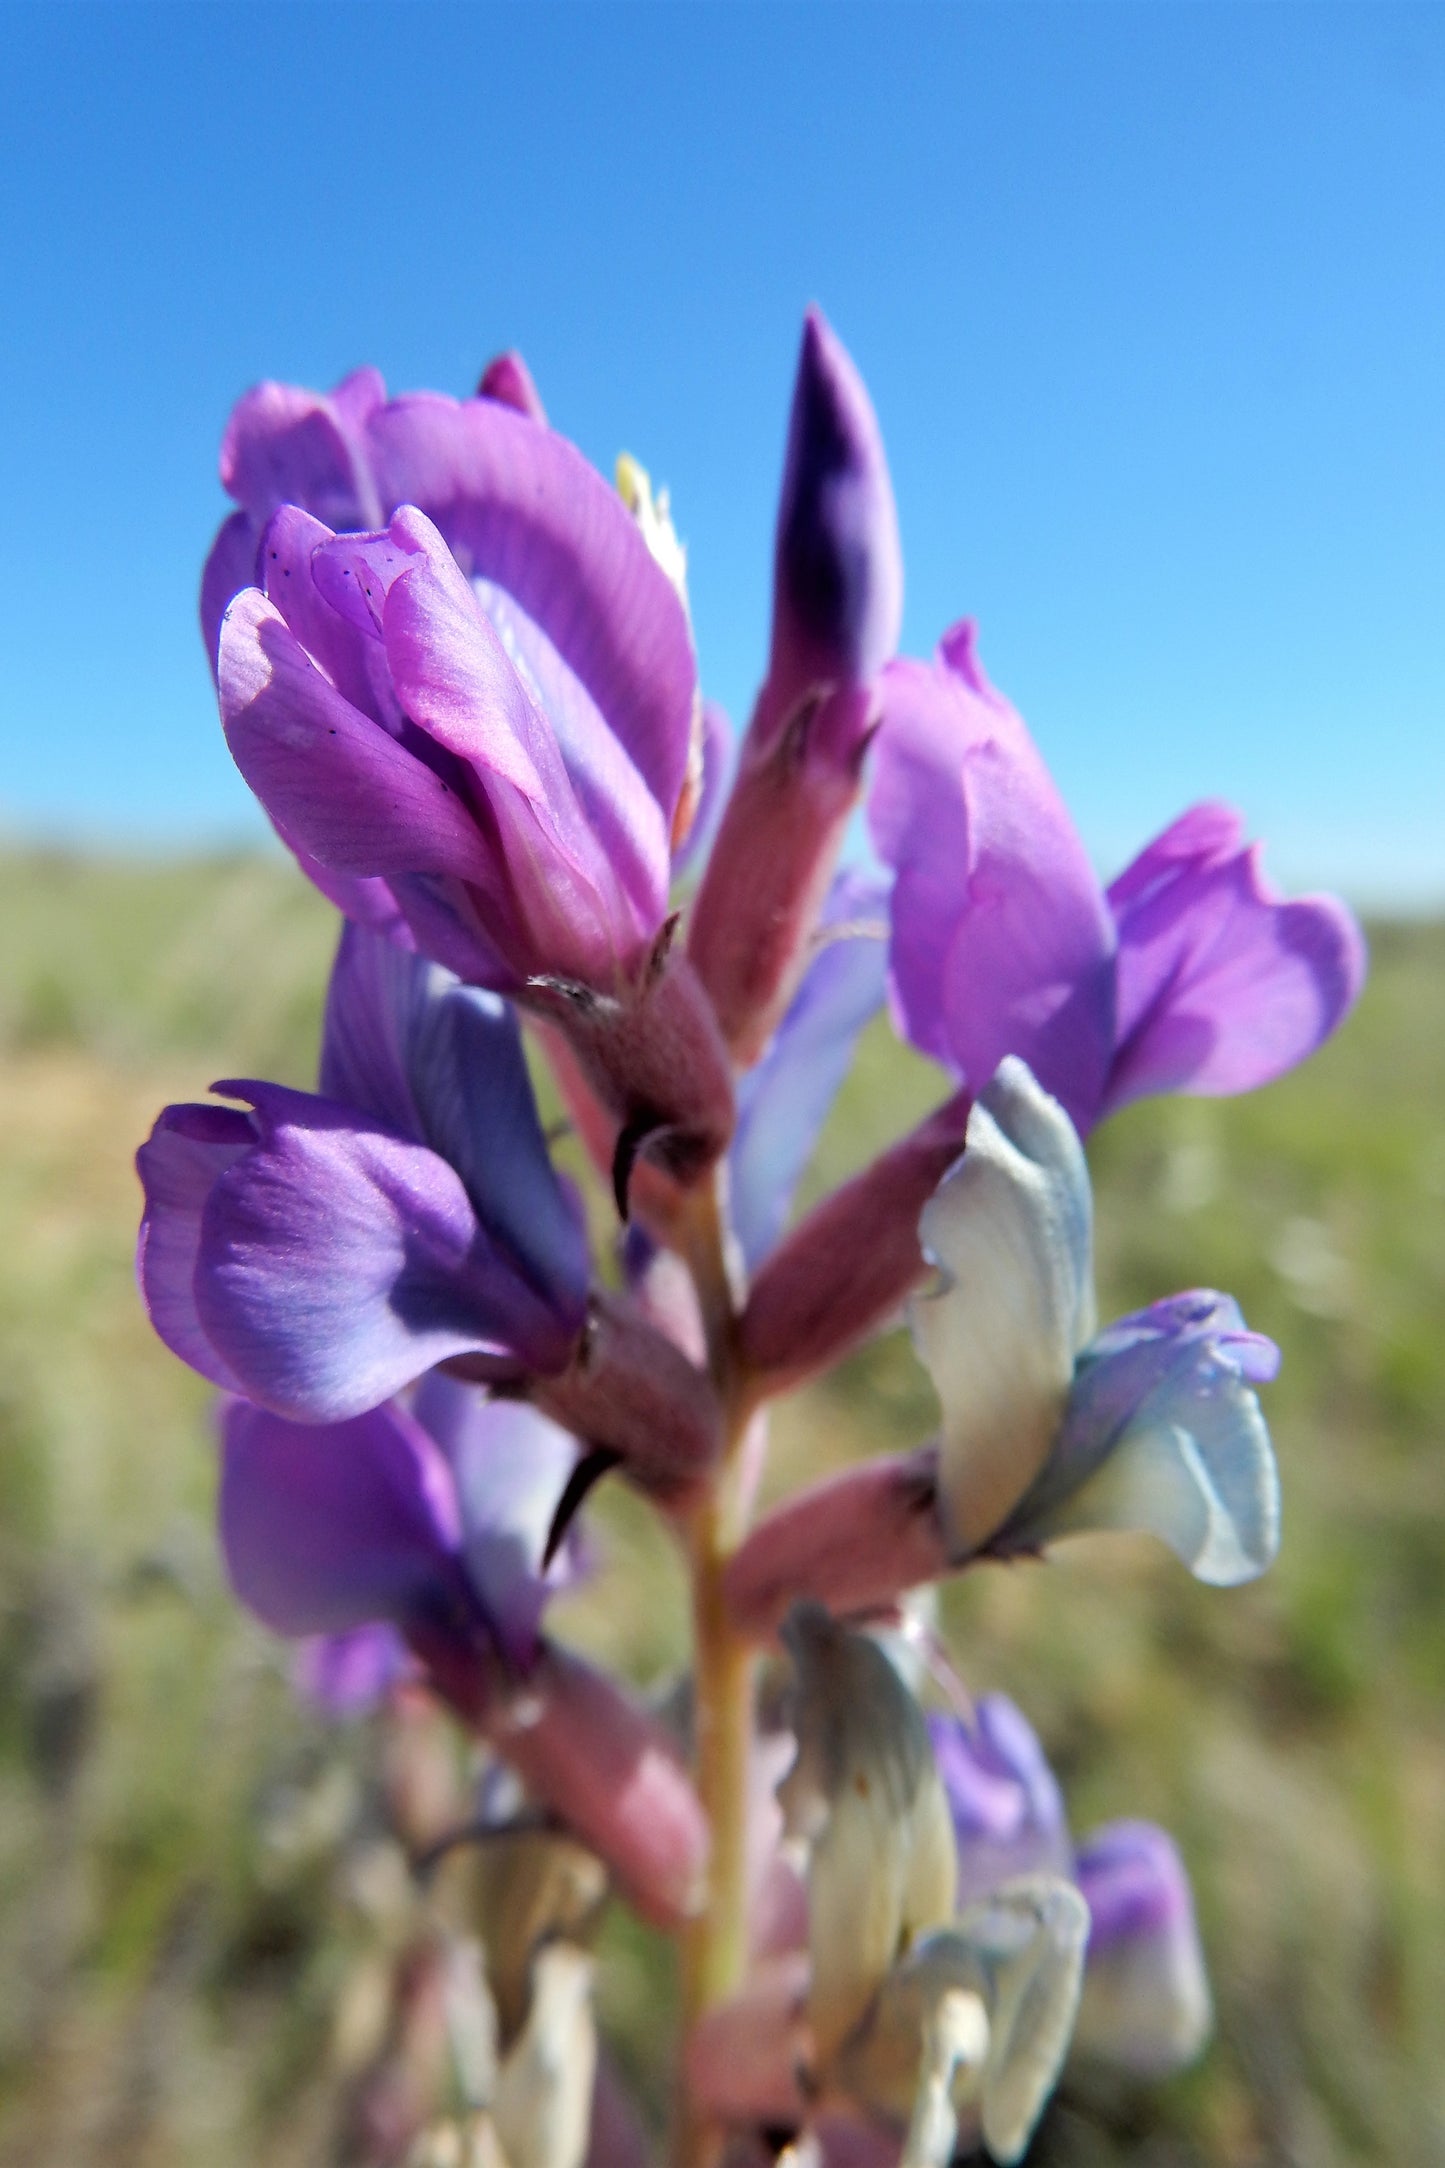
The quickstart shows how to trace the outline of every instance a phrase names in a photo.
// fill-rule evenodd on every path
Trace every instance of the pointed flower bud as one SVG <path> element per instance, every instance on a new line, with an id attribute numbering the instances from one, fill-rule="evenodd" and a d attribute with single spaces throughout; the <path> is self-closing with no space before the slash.
<path id="1" fill-rule="evenodd" d="M 894 1320 L 929 1271 L 919 1233 L 919 1216 L 963 1148 L 971 1101 L 960 1093 L 811 1210 L 762 1261 L 754 1280 L 740 1329 L 740 1352 L 763 1391 L 784 1392 L 837 1362 L 855 1346 Z M 760 1148 L 748 1137 L 743 1171 L 751 1188 L 753 1152 Z"/>
<path id="2" fill-rule="evenodd" d="M 872 677 L 896 651 L 902 616 L 903 571 L 896 510 L 880 431 L 868 392 L 850 357 L 817 307 L 806 313 L 791 415 L 777 526 L 770 688 L 778 712 L 785 712 L 808 686 L 824 683 L 862 683 Z"/>
<path id="3" fill-rule="evenodd" d="M 725 1038 L 740 1068 L 756 1062 L 787 1006 L 808 959 L 808 946 L 861 785 L 863 762 L 877 722 L 874 678 L 896 646 L 901 618 L 902 572 L 894 501 L 876 418 L 857 370 L 817 310 L 805 322 L 778 519 L 771 656 L 734 785 L 693 913 L 688 949 L 718 1011 Z"/>

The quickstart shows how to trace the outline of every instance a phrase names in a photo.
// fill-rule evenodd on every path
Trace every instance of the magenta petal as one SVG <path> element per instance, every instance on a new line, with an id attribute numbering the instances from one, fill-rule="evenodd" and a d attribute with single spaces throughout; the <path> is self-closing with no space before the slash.
<path id="1" fill-rule="evenodd" d="M 386 1405 L 347 1423 L 300 1426 L 238 1399 L 223 1412 L 220 1538 L 230 1578 L 241 1600 L 275 1631 L 290 1635 L 342 1632 L 383 1619 L 403 1626 L 456 1603 L 461 1585 L 457 1562 L 460 1533 L 449 1472 L 443 1457 L 418 1424 L 399 1407 Z"/>
<path id="2" fill-rule="evenodd" d="M 470 592 L 420 566 L 395 582 L 386 602 L 386 648 L 397 693 L 407 713 L 435 742 L 467 764 L 489 806 L 511 889 L 536 958 L 533 970 L 574 977 L 608 990 L 618 969 L 631 970 L 650 949 L 665 912 L 669 864 L 667 838 L 658 809 L 640 788 L 627 817 L 594 826 L 578 797 L 549 724 L 528 693 Z"/>
<path id="3" fill-rule="evenodd" d="M 222 484 L 259 524 L 281 503 L 300 503 L 334 526 L 375 525 L 382 516 L 361 434 L 371 413 L 385 399 L 384 383 L 374 370 L 357 371 L 330 397 L 273 381 L 257 385 L 236 403 L 223 438 L 220 465 Z"/>
<path id="4" fill-rule="evenodd" d="M 499 402 L 540 423 L 546 423 L 545 410 L 530 372 L 520 353 L 510 349 L 493 358 L 484 371 L 478 384 L 478 396 Z"/>
<path id="5" fill-rule="evenodd" d="M 326 547 L 337 543 L 331 529 L 297 506 L 282 506 L 266 525 L 257 554 L 257 574 L 268 600 L 278 609 L 296 639 L 333 685 L 358 710 L 381 724 L 393 738 L 403 736 L 404 726 L 370 617 L 339 609 L 319 575 L 326 570 Z"/>
<path id="6" fill-rule="evenodd" d="M 1273 1080 L 1313 1052 L 1342 1020 L 1359 992 L 1365 969 L 1364 937 L 1348 907 L 1327 896 L 1281 901 L 1262 875 L 1258 847 L 1242 847 L 1240 817 L 1227 807 L 1205 804 L 1191 809 L 1145 849 L 1108 892 L 1119 933 L 1117 1047 L 1105 1094 L 1104 1112 L 1151 1093 L 1178 1089 L 1211 1096 L 1241 1092 Z"/>
<path id="7" fill-rule="evenodd" d="M 202 634 L 210 667 L 215 674 L 220 630 L 227 607 L 237 593 L 256 583 L 258 537 L 256 524 L 246 512 L 236 512 L 224 521 L 215 538 L 203 569 L 199 610 Z"/>
<path id="8" fill-rule="evenodd" d="M 902 1029 L 915 1046 L 949 1066 L 973 1092 L 983 1089 L 1006 1054 L 1020 1055 L 1082 1131 L 1096 1118 L 1113 1044 L 1112 923 L 1079 836 L 1019 716 L 988 684 L 974 657 L 971 626 L 948 634 L 935 665 L 896 661 L 883 672 L 883 713 L 869 813 L 876 847 L 897 875 L 893 896 L 892 985 Z"/>
<path id="9" fill-rule="evenodd" d="M 253 589 L 233 601 L 220 634 L 221 715 L 234 759 L 286 842 L 335 873 L 369 875 L 427 872 L 486 882 L 491 872 L 474 826 L 451 787 L 336 691 L 308 656 L 275 607 Z"/>
<path id="10" fill-rule="evenodd" d="M 254 1129 L 248 1118 L 235 1110 L 196 1104 L 165 1107 L 136 1158 L 146 1198 L 137 1254 L 138 1279 L 151 1321 L 161 1340 L 188 1365 L 227 1390 L 239 1390 L 239 1381 L 202 1326 L 196 1307 L 195 1280 L 204 1205 L 216 1180 L 255 1143 Z"/>
<path id="11" fill-rule="evenodd" d="M 576 1328 L 536 1292 L 482 1229 L 458 1176 L 437 1155 L 332 1102 L 264 1084 L 225 1085 L 256 1106 L 257 1145 L 216 1180 L 203 1210 L 196 1282 L 197 1312 L 204 1332 L 253 1400 L 297 1421 L 342 1421 L 376 1406 L 435 1364 L 464 1353 L 480 1354 L 510 1369 L 558 1370 L 571 1352 Z"/>
<path id="12" fill-rule="evenodd" d="M 425 506 L 467 574 L 503 589 L 539 627 L 616 733 L 670 824 L 686 769 L 696 671 L 684 607 L 615 493 L 566 440 L 493 398 L 456 402 L 428 393 L 393 401 L 370 429 L 385 498 Z"/>

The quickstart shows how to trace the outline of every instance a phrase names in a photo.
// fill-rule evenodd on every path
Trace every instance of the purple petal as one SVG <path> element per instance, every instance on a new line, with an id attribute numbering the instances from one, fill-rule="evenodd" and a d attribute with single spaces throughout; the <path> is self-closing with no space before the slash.
<path id="1" fill-rule="evenodd" d="M 783 1227 L 793 1195 L 851 1059 L 860 1031 L 882 1004 L 886 985 L 888 902 L 886 882 L 851 871 L 836 878 L 820 924 L 824 941 L 761 1062 L 738 1083 L 738 1126 L 729 1161 L 732 1217 L 747 1266 L 752 1269 L 774 1244 Z"/>
<path id="2" fill-rule="evenodd" d="M 896 651 L 902 616 L 903 572 L 895 504 L 880 432 L 868 393 L 852 361 L 818 309 L 810 308 L 806 315 L 791 414 L 776 540 L 772 657 L 769 674 L 777 705 L 786 708 L 812 684 L 862 682 L 871 677 Z"/>
<path id="3" fill-rule="evenodd" d="M 390 1624 L 368 1624 L 337 1634 L 319 1636 L 302 1642 L 297 1651 L 292 1675 L 298 1691 L 333 1717 L 344 1718 L 367 1714 L 411 1668 L 404 1641 Z"/>
<path id="4" fill-rule="evenodd" d="M 456 1609 L 462 1587 L 457 1565 L 460 1532 L 451 1480 L 444 1458 L 417 1423 L 397 1406 L 380 1407 L 350 1422 L 298 1426 L 239 1399 L 228 1404 L 223 1417 L 219 1529 L 228 1571 L 239 1598 L 275 1631 L 290 1635 L 343 1632 L 382 1619 L 404 1626 Z"/>
<path id="5" fill-rule="evenodd" d="M 222 523 L 203 568 L 199 610 L 203 640 L 213 676 L 216 672 L 220 628 L 228 605 L 236 594 L 257 582 L 257 554 L 259 537 L 256 523 L 247 512 L 236 512 Z"/>
<path id="6" fill-rule="evenodd" d="M 385 498 L 424 506 L 467 573 L 503 591 L 540 630 L 589 695 L 641 774 L 669 826 L 685 773 L 695 677 L 691 640 L 682 604 L 615 493 L 567 441 L 493 398 L 459 402 L 419 393 L 388 405 L 371 426 Z"/>
<path id="7" fill-rule="evenodd" d="M 216 1180 L 202 1214 L 196 1307 L 203 1329 L 253 1400 L 297 1420 L 339 1421 L 374 1407 L 435 1364 L 462 1353 L 479 1353 L 506 1368 L 555 1370 L 567 1362 L 576 1326 L 533 1289 L 480 1225 L 458 1176 L 439 1156 L 330 1101 L 263 1084 L 224 1084 L 223 1088 L 256 1107 L 257 1145 Z"/>
<path id="8" fill-rule="evenodd" d="M 520 353 L 510 349 L 495 357 L 484 370 L 478 386 L 478 396 L 497 401 L 542 424 L 546 422 L 545 410 L 529 370 Z"/>
<path id="9" fill-rule="evenodd" d="M 1121 1821 L 1094 1832 L 1078 1849 L 1077 1880 L 1092 1915 L 1084 1991 L 1075 2042 L 1081 2052 L 1106 2059 L 1138 2076 L 1156 2078 L 1187 2065 L 1199 2052 L 1211 2026 L 1211 2004 L 1187 1877 L 1173 1841 L 1164 1830 L 1145 1822 Z"/>
<path id="10" fill-rule="evenodd" d="M 220 465 L 222 484 L 259 525 L 282 503 L 302 504 L 333 526 L 371 526 L 382 516 L 364 440 L 365 425 L 385 399 L 385 384 L 376 371 L 367 369 L 353 372 L 330 397 L 276 382 L 263 382 L 244 395 L 233 410 L 223 438 Z"/>
<path id="11" fill-rule="evenodd" d="M 452 788 L 334 689 L 306 653 L 274 605 L 252 589 L 233 601 L 221 631 L 220 682 L 222 716 L 233 757 L 286 842 L 333 872 L 345 875 L 440 874 L 487 886 L 492 873 L 475 826 Z"/>
<path id="12" fill-rule="evenodd" d="M 1006 1054 L 1020 1055 L 1082 1131 L 1096 1118 L 1113 1044 L 1112 923 L 1077 832 L 1019 716 L 987 683 L 974 656 L 972 626 L 961 625 L 947 636 L 932 667 L 901 660 L 883 672 L 883 712 L 869 812 L 876 848 L 895 872 L 891 961 L 893 997 L 903 1030 L 916 1047 L 948 1065 L 974 1092 L 984 1087 Z"/>
<path id="13" fill-rule="evenodd" d="M 465 763 L 487 801 L 510 886 L 537 959 L 531 968 L 609 987 L 617 972 L 632 970 L 651 946 L 665 913 L 669 864 L 667 837 L 658 808 L 640 784 L 604 812 L 601 798 L 586 806 L 567 771 L 553 731 L 526 689 L 476 602 L 449 564 L 441 572 L 429 552 L 428 560 L 394 581 L 385 603 L 386 650 L 398 696 L 407 714 L 431 739 Z M 403 513 L 392 531 L 408 520 L 422 527 L 419 515 Z"/>
<path id="14" fill-rule="evenodd" d="M 1042 1872 L 1070 1875 L 1073 1858 L 1062 1795 L 1035 1733 L 1015 1704 L 1003 1695 L 990 1695 L 978 1702 L 972 1727 L 953 1717 L 930 1716 L 929 1726 L 936 1759 L 952 1812 L 959 1853 L 959 1903 L 986 1896 L 1014 1875 Z"/>
<path id="15" fill-rule="evenodd" d="M 137 1168 L 146 1195 L 137 1256 L 138 1277 L 151 1322 L 162 1341 L 193 1368 L 227 1390 L 239 1390 L 238 1378 L 211 1341 L 196 1311 L 195 1279 L 204 1206 L 215 1181 L 254 1145 L 254 1131 L 247 1117 L 232 1109 L 193 1104 L 167 1107 L 158 1118 L 149 1139 L 137 1152 Z"/>
<path id="16" fill-rule="evenodd" d="M 471 1582 L 503 1653 L 518 1670 L 530 1669 L 540 1652 L 539 1624 L 548 1599 L 573 1570 L 564 1551 L 544 1574 L 543 1557 L 555 1512 L 582 1451 L 575 1437 L 523 1402 L 487 1399 L 478 1391 L 435 1372 L 424 1381 L 416 1401 L 416 1415 L 448 1455 L 460 1504 L 464 1555 Z"/>
<path id="17" fill-rule="evenodd" d="M 329 553 L 341 546 L 329 528 L 296 506 L 283 506 L 267 524 L 258 553 L 258 571 L 265 592 L 303 648 L 348 703 L 383 727 L 389 736 L 407 743 L 406 723 L 397 702 L 372 620 L 334 573 Z M 422 750 L 412 743 L 407 748 L 415 753 Z M 368 539 L 345 537 L 346 543 Z"/>
<path id="18" fill-rule="evenodd" d="M 1347 906 L 1327 896 L 1281 902 L 1263 876 L 1258 847 L 1241 848 L 1242 823 L 1228 807 L 1205 803 L 1190 810 L 1147 847 L 1108 891 L 1118 930 L 1117 1046 L 1104 1100 L 1106 1112 L 1146 1094 L 1175 1089 L 1216 1096 L 1248 1090 L 1273 1079 L 1313 1052 L 1342 1020 L 1361 988 L 1366 962 L 1363 936 Z"/>

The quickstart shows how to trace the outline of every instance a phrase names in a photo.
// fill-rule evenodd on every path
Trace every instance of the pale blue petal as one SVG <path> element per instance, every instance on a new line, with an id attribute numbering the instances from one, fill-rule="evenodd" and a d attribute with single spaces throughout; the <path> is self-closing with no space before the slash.
<path id="1" fill-rule="evenodd" d="M 746 1264 L 751 1271 L 779 1238 L 795 1190 L 850 1063 L 859 1033 L 884 1002 L 887 968 L 887 882 L 866 874 L 848 871 L 835 881 L 821 922 L 825 940 L 761 1062 L 741 1080 L 738 1090 L 738 1125 L 729 1161 L 732 1218 Z"/>

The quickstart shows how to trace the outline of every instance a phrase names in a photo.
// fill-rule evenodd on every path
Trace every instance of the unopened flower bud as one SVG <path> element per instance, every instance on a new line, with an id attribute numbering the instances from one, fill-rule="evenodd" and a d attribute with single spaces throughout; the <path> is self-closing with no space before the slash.
<path id="1" fill-rule="evenodd" d="M 894 1316 L 928 1271 L 918 1233 L 920 1213 L 963 1148 L 970 1101 L 960 1093 L 928 1117 L 920 1126 L 814 1208 L 767 1259 L 755 1281 L 741 1325 L 741 1355 L 768 1393 L 784 1392 L 832 1364 Z"/>
<path id="2" fill-rule="evenodd" d="M 937 1510 L 937 1454 L 932 1447 L 911 1454 L 873 1459 L 795 1493 L 757 1524 L 727 1565 L 723 1587 L 736 1630 L 759 1641 L 776 1636 L 794 1600 L 809 1599 L 842 1616 L 885 1610 L 909 1589 L 934 1580 L 950 1568 Z"/>
<path id="3" fill-rule="evenodd" d="M 901 619 L 902 569 L 895 508 L 876 418 L 858 372 L 818 311 L 806 319 L 792 414 L 777 530 L 772 644 L 769 667 L 743 748 L 739 771 L 695 906 L 688 948 L 718 1012 L 724 1036 L 740 1067 L 752 1066 L 778 1024 L 808 960 L 810 942 L 850 816 L 860 797 L 863 762 L 878 719 L 873 679 L 895 649 Z"/>

